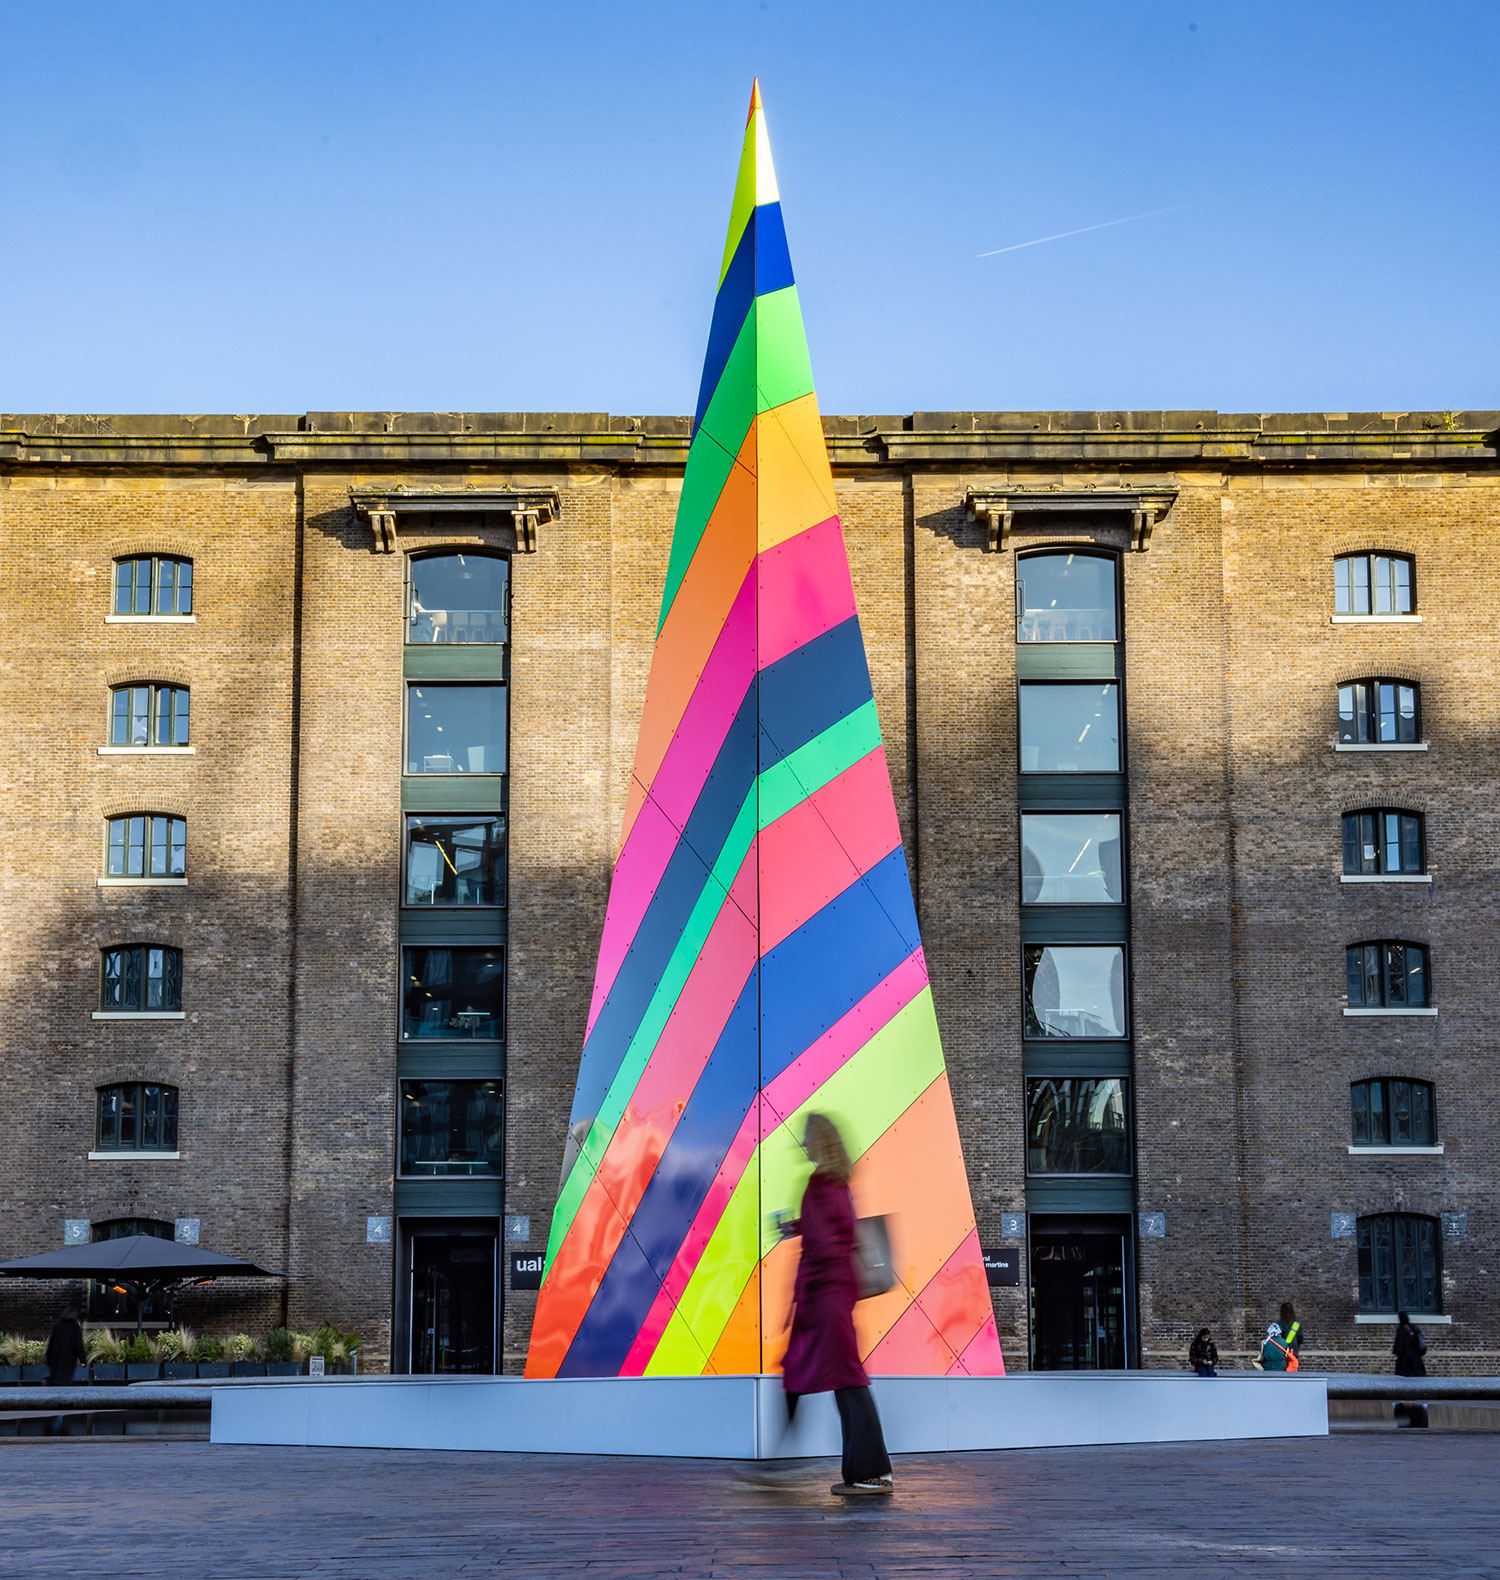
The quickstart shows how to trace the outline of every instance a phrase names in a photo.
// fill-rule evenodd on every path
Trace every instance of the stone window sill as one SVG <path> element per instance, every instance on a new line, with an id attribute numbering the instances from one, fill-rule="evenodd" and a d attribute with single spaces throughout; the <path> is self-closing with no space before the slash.
<path id="1" fill-rule="evenodd" d="M 1347 1152 L 1351 1155 L 1441 1155 L 1445 1149 L 1443 1143 L 1430 1146 L 1370 1145 L 1348 1145 Z"/>
<path id="2" fill-rule="evenodd" d="M 105 623 L 110 624 L 144 623 L 155 624 L 183 624 L 196 622 L 196 614 L 150 614 L 146 615 L 126 614 L 111 614 L 105 616 Z"/>
<path id="3" fill-rule="evenodd" d="M 102 746 L 97 749 L 99 755 L 195 755 L 195 746 L 188 746 Z"/>
<path id="4" fill-rule="evenodd" d="M 96 1011 L 91 1013 L 94 1020 L 112 1021 L 127 1020 L 135 1021 L 146 1020 L 185 1020 L 185 1011 Z"/>
<path id="5" fill-rule="evenodd" d="M 1340 877 L 1340 883 L 1366 884 L 1383 883 L 1429 884 L 1433 881 L 1430 874 L 1345 874 Z"/>
<path id="6" fill-rule="evenodd" d="M 1355 1318 L 1356 1324 L 1381 1325 L 1395 1326 L 1399 1321 L 1396 1313 L 1358 1313 Z M 1452 1315 L 1413 1312 L 1409 1314 L 1414 1325 L 1452 1325 Z"/>
<path id="7" fill-rule="evenodd" d="M 1378 624 L 1401 623 L 1421 623 L 1423 617 L 1419 614 L 1375 614 L 1369 615 L 1335 614 L 1330 617 L 1331 624 Z"/>
<path id="8" fill-rule="evenodd" d="M 180 1151 L 169 1151 L 129 1150 L 131 1151 L 92 1151 L 87 1154 L 88 1161 L 134 1161 L 179 1160 L 181 1156 Z"/>
<path id="9" fill-rule="evenodd" d="M 1431 1018 L 1436 1018 L 1438 1010 L 1432 1007 L 1418 1008 L 1383 1007 L 1377 1008 L 1345 1007 L 1342 1014 L 1347 1017 Z"/>
<path id="10" fill-rule="evenodd" d="M 108 876 L 97 879 L 97 885 L 101 887 L 163 887 L 186 886 L 188 881 L 185 876 L 169 877 Z"/>
<path id="11" fill-rule="evenodd" d="M 1408 743 L 1392 742 L 1360 743 L 1351 743 L 1335 742 L 1333 749 L 1337 752 L 1357 753 L 1376 752 L 1425 752 L 1429 750 L 1427 742 Z"/>

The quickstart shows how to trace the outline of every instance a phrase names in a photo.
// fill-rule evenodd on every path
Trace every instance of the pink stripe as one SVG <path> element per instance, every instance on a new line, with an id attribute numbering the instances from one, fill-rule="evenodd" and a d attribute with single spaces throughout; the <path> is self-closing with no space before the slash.
<path id="1" fill-rule="evenodd" d="M 760 554 L 755 565 L 758 582 L 758 663 L 763 669 L 857 613 L 839 518 L 834 516 Z"/>
<path id="2" fill-rule="evenodd" d="M 759 1141 L 779 1125 L 928 985 L 924 954 L 918 948 L 771 1083 L 746 1115 L 677 1253 L 667 1276 L 621 1368 L 620 1375 L 642 1375 Z"/>
<path id="3" fill-rule="evenodd" d="M 601 942 L 585 1040 L 604 1004 L 675 849 L 678 839 L 755 673 L 754 632 L 755 587 L 753 574 L 747 575 L 666 754 L 616 862 Z"/>

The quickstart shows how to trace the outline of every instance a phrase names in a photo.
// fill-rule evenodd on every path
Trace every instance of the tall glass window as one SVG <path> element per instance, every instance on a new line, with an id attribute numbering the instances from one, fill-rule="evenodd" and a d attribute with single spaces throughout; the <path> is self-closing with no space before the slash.
<path id="1" fill-rule="evenodd" d="M 1124 894 L 1120 812 L 1095 813 L 1038 812 L 1022 814 L 1022 900 L 1028 904 L 1122 904 Z"/>
<path id="2" fill-rule="evenodd" d="M 174 1086 L 151 1083 L 125 1083 L 98 1088 L 97 1093 L 97 1151 L 174 1152 L 178 1145 L 178 1089 Z"/>
<path id="3" fill-rule="evenodd" d="M 1337 558 L 1334 563 L 1335 577 L 1335 613 L 1350 615 L 1391 614 L 1411 614 L 1414 607 L 1414 580 L 1413 561 L 1409 556 L 1359 554 Z"/>
<path id="4" fill-rule="evenodd" d="M 415 644 L 502 644 L 508 640 L 509 562 L 502 558 L 469 552 L 456 552 L 411 558 L 407 642 Z"/>
<path id="5" fill-rule="evenodd" d="M 409 906 L 434 905 L 504 906 L 505 902 L 505 853 L 504 820 L 500 815 L 422 815 L 407 816 L 406 877 L 404 903 Z"/>
<path id="6" fill-rule="evenodd" d="M 192 610 L 192 561 L 184 558 L 142 556 L 115 561 L 114 613 L 142 615 L 163 614 L 189 614 Z"/>
<path id="7" fill-rule="evenodd" d="M 1127 1035 L 1124 948 L 1119 945 L 1029 945 L 1024 946 L 1025 1035 L 1029 1038 L 1121 1038 Z"/>
<path id="8" fill-rule="evenodd" d="M 503 1032 L 504 952 L 501 947 L 409 947 L 403 950 L 403 1036 L 408 1039 L 437 1040 L 499 1040 Z"/>
<path id="9" fill-rule="evenodd" d="M 507 693 L 503 684 L 423 683 L 409 684 L 407 773 L 458 773 L 499 774 L 506 771 Z"/>
<path id="10" fill-rule="evenodd" d="M 185 820 L 166 816 L 141 814 L 108 819 L 107 875 L 115 877 L 185 877 Z"/>
<path id="11" fill-rule="evenodd" d="M 1428 1082 L 1390 1078 L 1358 1082 L 1351 1085 L 1352 1145 L 1359 1146 L 1435 1146 L 1433 1086 Z"/>
<path id="12" fill-rule="evenodd" d="M 1431 1218 L 1399 1213 L 1361 1217 L 1357 1222 L 1359 1309 L 1369 1313 L 1392 1313 L 1403 1310 L 1411 1314 L 1440 1314 L 1443 1308 L 1438 1222 Z"/>
<path id="13" fill-rule="evenodd" d="M 141 944 L 131 944 L 105 949 L 102 953 L 100 1008 L 105 1011 L 180 1011 L 182 1007 L 182 955 L 179 949 Z"/>
<path id="14" fill-rule="evenodd" d="M 1390 810 L 1376 810 L 1346 814 L 1343 819 L 1343 870 L 1346 875 L 1419 874 L 1423 871 L 1422 816 Z"/>
<path id="15" fill-rule="evenodd" d="M 1117 640 L 1115 565 L 1113 558 L 1070 552 L 1025 555 L 1017 561 L 1017 641 L 1113 642 Z"/>
<path id="16" fill-rule="evenodd" d="M 401 1082 L 401 1173 L 410 1176 L 461 1175 L 490 1175 L 502 1172 L 503 1144 L 502 1088 L 499 1080 L 424 1080 Z"/>
<path id="17" fill-rule="evenodd" d="M 185 746 L 189 744 L 189 690 L 184 687 L 143 684 L 114 688 L 111 701 L 110 744 L 118 746 Z"/>
<path id="18" fill-rule="evenodd" d="M 1418 688 L 1412 684 L 1390 680 L 1379 679 L 1351 683 L 1338 689 L 1340 744 L 1384 743 L 1413 743 L 1419 740 Z"/>
<path id="19" fill-rule="evenodd" d="M 1022 773 L 1080 773 L 1119 772 L 1121 765 L 1118 683 L 1092 681 L 1080 683 L 1050 683 L 1022 682 L 1019 687 L 1019 726 Z"/>
<path id="20" fill-rule="evenodd" d="M 1351 1008 L 1402 1008 L 1425 1007 L 1430 1003 L 1431 989 L 1427 949 L 1423 945 L 1394 941 L 1363 942 L 1349 947 L 1346 952 L 1348 1003 Z"/>
<path id="21" fill-rule="evenodd" d="M 1026 1081 L 1027 1109 L 1027 1173 L 1034 1175 L 1128 1175 L 1131 1171 L 1131 1154 L 1125 1080 L 1117 1078 L 1039 1078 Z"/>

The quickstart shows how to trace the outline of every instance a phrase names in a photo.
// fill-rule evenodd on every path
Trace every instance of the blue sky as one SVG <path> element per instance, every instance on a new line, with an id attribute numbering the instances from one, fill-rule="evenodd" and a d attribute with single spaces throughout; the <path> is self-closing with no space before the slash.
<path id="1" fill-rule="evenodd" d="M 20 412 L 538 409 L 685 412 L 694 402 L 751 78 L 759 73 L 824 410 L 1216 407 L 1222 411 L 1500 408 L 1500 230 L 1495 199 L 1500 5 L 1453 0 L 1433 5 L 1266 0 L 853 4 L 798 0 L 504 4 L 313 0 L 242 5 L 71 2 L 6 8 L 0 65 L 0 123 L 8 181 L 0 235 L 0 408 Z M 994 249 L 1145 213 L 1151 216 L 983 258 Z"/>

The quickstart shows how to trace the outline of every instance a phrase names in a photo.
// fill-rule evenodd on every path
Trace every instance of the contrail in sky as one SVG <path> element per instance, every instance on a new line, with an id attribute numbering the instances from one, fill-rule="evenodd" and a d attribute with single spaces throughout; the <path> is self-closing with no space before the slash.
<path id="1" fill-rule="evenodd" d="M 1194 202 L 1176 205 L 1076 229 L 980 253 L 977 257 L 984 258 L 1036 246 L 1049 242 L 1141 220 L 1194 206 Z"/>

